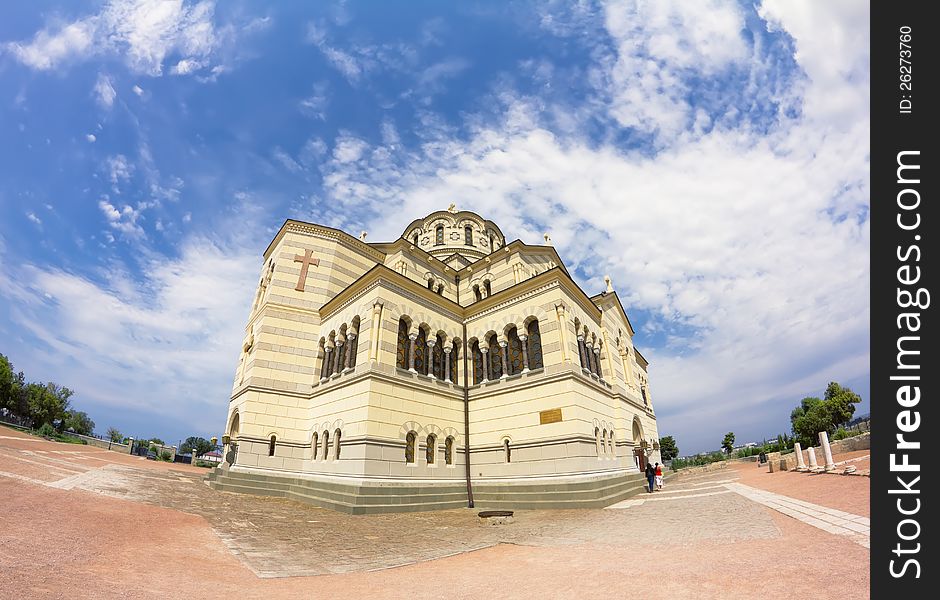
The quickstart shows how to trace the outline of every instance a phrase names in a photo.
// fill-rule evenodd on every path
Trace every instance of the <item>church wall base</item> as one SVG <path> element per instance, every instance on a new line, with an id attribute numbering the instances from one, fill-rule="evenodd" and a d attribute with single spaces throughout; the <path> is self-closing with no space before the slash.
<path id="1" fill-rule="evenodd" d="M 434 485 L 410 485 L 406 482 L 373 484 L 363 482 L 347 483 L 243 471 L 224 471 L 216 469 L 208 477 L 209 485 L 217 490 L 257 495 L 282 497 L 350 514 L 367 514 L 428 511 L 462 508 L 467 506 L 466 487 L 462 484 L 445 483 Z M 475 507 L 482 509 L 551 509 L 602 508 L 644 491 L 645 479 L 641 473 L 634 472 L 579 479 L 531 482 L 479 482 L 474 484 Z"/>

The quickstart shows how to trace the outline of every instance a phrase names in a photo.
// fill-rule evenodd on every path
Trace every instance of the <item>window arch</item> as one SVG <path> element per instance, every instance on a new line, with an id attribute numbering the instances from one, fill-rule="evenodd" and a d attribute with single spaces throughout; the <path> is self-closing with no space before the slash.
<path id="1" fill-rule="evenodd" d="M 503 439 L 504 453 L 504 458 L 506 463 L 511 463 L 511 448 L 509 439 Z"/>
<path id="2" fill-rule="evenodd" d="M 322 435 L 322 439 L 323 461 L 328 460 L 329 456 L 329 434 L 328 430 L 325 430 Z"/>
<path id="3" fill-rule="evenodd" d="M 317 432 L 313 432 L 312 435 L 311 440 L 312 460 L 317 460 L 318 456 L 319 447 L 318 443 L 319 439 L 319 436 Z"/>
<path id="4" fill-rule="evenodd" d="M 527 336 L 526 345 L 527 343 L 528 365 L 530 370 L 539 369 L 544 368 L 541 340 L 539 326 L 537 319 L 532 319 L 527 326 Z"/>
<path id="5" fill-rule="evenodd" d="M 607 447 L 607 436 L 608 434 L 606 428 L 604 428 L 601 434 L 600 440 L 601 450 L 604 455 L 607 455 L 608 452 Z"/>
<path id="6" fill-rule="evenodd" d="M 468 225 L 464 227 L 465 245 L 472 246 L 473 244 L 473 239 L 472 226 Z"/>
<path id="7" fill-rule="evenodd" d="M 275 457 L 276 445 L 276 437 L 273 433 L 270 437 L 269 443 L 268 456 Z"/>
<path id="8" fill-rule="evenodd" d="M 436 343 L 433 348 L 432 357 L 432 365 L 431 373 L 438 379 L 443 380 L 445 373 L 445 365 L 444 338 L 440 333 L 436 337 Z"/>
<path id="9" fill-rule="evenodd" d="M 406 464 L 415 464 L 416 446 L 417 434 L 413 431 L 409 431 L 406 437 L 405 458 Z"/>
<path id="10" fill-rule="evenodd" d="M 341 431 L 338 427 L 334 432 L 334 457 L 337 461 L 340 457 L 341 447 Z"/>
<path id="11" fill-rule="evenodd" d="M 435 232 L 435 245 L 444 245 L 444 229 L 443 225 L 437 225 Z"/>
<path id="12" fill-rule="evenodd" d="M 428 362 L 429 362 L 427 338 L 427 333 L 423 328 L 419 328 L 418 334 L 414 343 L 415 347 L 414 353 L 415 357 L 414 362 L 414 368 L 419 374 L 428 375 Z"/>
<path id="13" fill-rule="evenodd" d="M 453 453 L 454 439 L 452 436 L 448 436 L 445 440 L 445 465 L 453 465 Z"/>
<path id="14" fill-rule="evenodd" d="M 508 362 L 509 374 L 513 375 L 521 373 L 526 365 L 523 363 L 522 342 L 518 335 L 515 327 L 513 327 L 507 332 L 508 344 Z"/>
<path id="15" fill-rule="evenodd" d="M 410 346 L 409 331 L 409 325 L 405 319 L 401 318 L 399 322 L 396 358 L 396 367 L 403 369 L 409 369 L 409 352 Z"/>
<path id="16" fill-rule="evenodd" d="M 608 442 L 609 452 L 612 458 L 616 458 L 616 448 L 614 438 L 614 430 L 612 429 L 609 433 Z"/>
<path id="17" fill-rule="evenodd" d="M 490 371 L 491 375 L 494 380 L 498 379 L 503 375 L 502 366 L 502 350 L 497 340 L 497 336 L 493 335 L 490 339 L 488 356 L 489 354 Z"/>
<path id="18" fill-rule="evenodd" d="M 427 437 L 426 444 L 427 442 L 426 455 L 426 461 L 428 465 L 432 465 L 435 463 L 437 448 L 437 440 L 435 435 L 432 434 Z"/>
<path id="19" fill-rule="evenodd" d="M 484 375 L 483 353 L 481 352 L 479 342 L 475 339 L 471 347 L 473 366 L 473 383 L 478 384 L 482 382 Z"/>
<path id="20" fill-rule="evenodd" d="M 595 435 L 595 439 L 596 451 L 598 458 L 601 454 L 601 445 L 600 428 L 596 426 L 594 431 Z"/>

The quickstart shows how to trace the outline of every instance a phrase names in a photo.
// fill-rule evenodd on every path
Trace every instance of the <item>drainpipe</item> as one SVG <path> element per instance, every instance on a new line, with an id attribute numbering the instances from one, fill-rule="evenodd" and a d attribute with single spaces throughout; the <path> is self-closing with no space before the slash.
<path id="1" fill-rule="evenodd" d="M 468 350 L 466 319 L 463 319 L 462 326 L 463 362 L 464 380 L 463 384 L 464 410 L 465 450 L 465 466 L 466 482 L 468 502 L 468 508 L 474 508 L 470 469 L 470 445 L 469 422 L 469 385 L 467 349 Z M 460 278 L 457 274 L 455 278 L 457 302 L 459 306 Z"/>

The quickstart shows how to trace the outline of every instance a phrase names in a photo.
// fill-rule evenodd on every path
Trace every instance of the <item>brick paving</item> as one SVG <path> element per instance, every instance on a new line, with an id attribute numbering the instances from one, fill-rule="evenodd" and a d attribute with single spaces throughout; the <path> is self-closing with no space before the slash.
<path id="1" fill-rule="evenodd" d="M 0 428 L 0 496 L 5 498 L 6 511 L 0 514 L 0 597 L 71 597 L 75 580 L 83 582 L 82 597 L 162 598 L 212 594 L 281 598 L 348 597 L 410 598 L 425 591 L 455 598 L 492 598 L 569 597 L 573 594 L 641 595 L 646 598 L 792 597 L 832 598 L 867 594 L 868 551 L 848 538 L 783 514 L 781 498 L 769 495 L 778 506 L 754 500 L 732 490 L 744 478 L 732 468 L 666 483 L 665 490 L 639 496 L 604 510 L 517 511 L 514 524 L 498 526 L 483 524 L 472 509 L 406 514 L 351 516 L 283 499 L 215 492 L 202 481 L 205 470 L 162 464 L 92 448 L 23 439 Z M 849 581 L 834 582 L 824 569 L 816 573 L 775 561 L 781 548 L 798 552 L 822 552 Z M 652 584 L 636 570 L 649 567 L 660 573 Z M 850 477 L 831 477 L 826 490 Z M 802 509 L 821 511 L 805 500 Z"/>

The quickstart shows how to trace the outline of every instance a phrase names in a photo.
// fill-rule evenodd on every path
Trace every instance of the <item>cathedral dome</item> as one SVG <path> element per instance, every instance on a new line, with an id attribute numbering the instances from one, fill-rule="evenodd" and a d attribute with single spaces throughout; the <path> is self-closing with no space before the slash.
<path id="1" fill-rule="evenodd" d="M 402 234 L 403 238 L 440 260 L 444 261 L 456 254 L 464 258 L 466 262 L 471 263 L 489 254 L 505 245 L 505 237 L 497 225 L 470 211 L 459 211 L 452 205 L 448 210 L 437 211 L 421 219 L 417 219 L 408 225 Z"/>

